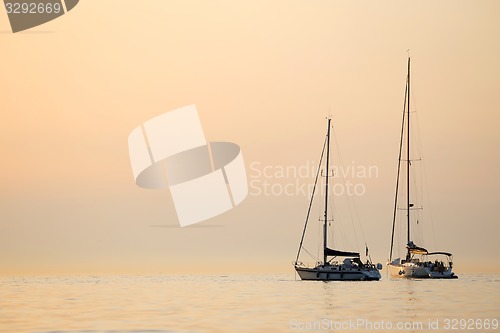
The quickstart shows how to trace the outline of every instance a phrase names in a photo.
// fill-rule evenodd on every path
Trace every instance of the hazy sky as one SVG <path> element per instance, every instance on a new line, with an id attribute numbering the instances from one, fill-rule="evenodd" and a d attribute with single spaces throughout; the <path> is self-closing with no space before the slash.
<path id="1" fill-rule="evenodd" d="M 2 157 L 0 180 L 0 274 L 38 273 L 139 272 L 158 273 L 260 271 L 291 272 L 308 203 L 308 196 L 256 194 L 266 180 L 271 184 L 309 184 L 313 177 L 259 177 L 259 171 L 299 167 L 318 160 L 326 129 L 325 118 L 331 109 L 337 139 L 344 164 L 377 169 L 371 177 L 353 177 L 366 191 L 356 198 L 357 213 L 374 262 L 386 262 L 388 255 L 399 135 L 408 49 L 412 57 L 412 107 L 417 113 L 435 235 L 426 237 L 428 244 L 455 254 L 456 271 L 498 271 L 487 263 L 498 263 L 499 208 L 500 80 L 499 1 L 338 1 L 334 0 L 242 1 L 111 1 L 85 0 L 63 17 L 25 32 L 12 34 L 5 12 L 0 10 L 0 113 L 0 153 Z M 241 146 L 249 178 L 254 184 L 247 199 L 237 208 L 194 227 L 179 228 L 169 190 L 146 190 L 135 186 L 129 162 L 127 136 L 136 126 L 157 115 L 188 104 L 196 104 L 208 140 L 234 142 Z M 317 236 L 319 208 L 313 210 L 311 236 Z M 350 217 L 339 202 L 337 221 Z M 357 245 L 364 247 L 360 234 Z"/>

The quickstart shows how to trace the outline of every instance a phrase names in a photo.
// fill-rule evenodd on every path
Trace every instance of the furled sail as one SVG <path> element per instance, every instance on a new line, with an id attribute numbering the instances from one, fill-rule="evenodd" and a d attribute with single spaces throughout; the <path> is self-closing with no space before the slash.
<path id="1" fill-rule="evenodd" d="M 414 241 L 410 241 L 407 246 L 408 249 L 411 254 L 428 254 L 428 251 L 424 248 L 416 246 L 413 242 Z"/>
<path id="2" fill-rule="evenodd" d="M 430 252 L 426 254 L 429 255 L 445 255 L 451 257 L 452 255 L 451 253 L 447 252 Z"/>
<path id="3" fill-rule="evenodd" d="M 351 252 L 336 250 L 328 248 L 325 249 L 325 254 L 328 256 L 332 256 L 351 257 L 360 257 L 360 254 L 355 252 Z"/>

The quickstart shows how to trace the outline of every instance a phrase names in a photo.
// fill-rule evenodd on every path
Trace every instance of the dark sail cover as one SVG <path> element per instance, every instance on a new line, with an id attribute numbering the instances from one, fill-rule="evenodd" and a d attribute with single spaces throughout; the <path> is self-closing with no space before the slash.
<path id="1" fill-rule="evenodd" d="M 430 252 L 426 254 L 431 255 L 443 255 L 450 256 L 451 258 L 452 254 L 451 253 L 445 252 Z"/>
<path id="2" fill-rule="evenodd" d="M 325 254 L 328 256 L 333 256 L 350 257 L 360 257 L 360 253 L 342 251 L 326 248 L 325 250 Z"/>
<path id="3" fill-rule="evenodd" d="M 408 249 L 410 253 L 415 254 L 428 254 L 428 251 L 424 248 L 416 246 L 413 242 L 414 241 L 410 241 L 407 246 L 407 250 Z"/>

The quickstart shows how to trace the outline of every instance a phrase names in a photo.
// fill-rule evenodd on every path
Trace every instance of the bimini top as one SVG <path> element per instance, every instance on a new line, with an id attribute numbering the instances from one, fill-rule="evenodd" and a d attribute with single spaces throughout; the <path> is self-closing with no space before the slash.
<path id="1" fill-rule="evenodd" d="M 331 249 L 330 248 L 326 248 L 325 250 L 325 254 L 328 256 L 332 256 L 351 257 L 360 257 L 360 254 L 355 252 L 349 252 Z"/>

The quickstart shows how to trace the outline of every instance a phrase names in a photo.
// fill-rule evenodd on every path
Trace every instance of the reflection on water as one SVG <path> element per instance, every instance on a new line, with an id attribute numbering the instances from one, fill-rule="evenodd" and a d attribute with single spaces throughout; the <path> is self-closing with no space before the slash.
<path id="1" fill-rule="evenodd" d="M 457 280 L 413 280 L 384 278 L 380 281 L 362 282 L 328 282 L 298 281 L 290 274 L 286 275 L 224 276 L 177 276 L 49 277 L 1 278 L 0 283 L 0 332 L 84 332 L 88 333 L 105 332 L 149 332 L 153 333 L 176 332 L 339 332 L 343 331 L 368 332 L 375 330 L 387 332 L 416 332 L 429 331 L 430 322 L 439 324 L 442 331 L 445 320 L 455 318 L 498 319 L 500 312 L 500 277 L 496 275 L 463 275 Z M 398 328 L 397 323 L 408 326 Z"/>

